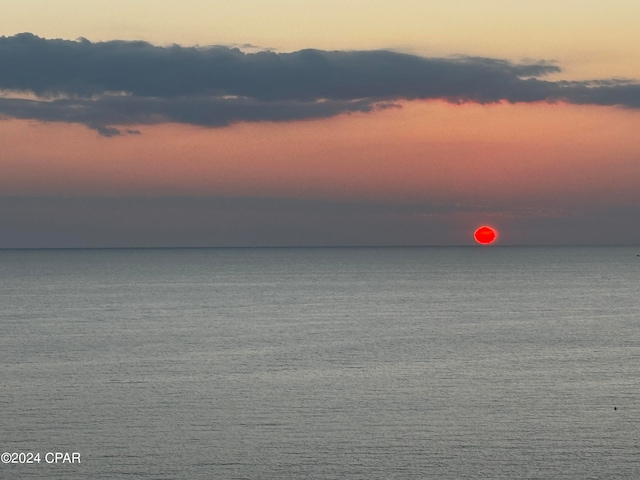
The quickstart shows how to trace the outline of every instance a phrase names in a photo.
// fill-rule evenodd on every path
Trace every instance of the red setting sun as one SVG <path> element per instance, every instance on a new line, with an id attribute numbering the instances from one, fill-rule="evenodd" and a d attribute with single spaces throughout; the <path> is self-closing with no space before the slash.
<path id="1" fill-rule="evenodd" d="M 474 234 L 474 238 L 477 243 L 484 245 L 488 245 L 494 242 L 497 238 L 497 231 L 490 227 L 486 226 L 482 226 L 475 230 Z"/>

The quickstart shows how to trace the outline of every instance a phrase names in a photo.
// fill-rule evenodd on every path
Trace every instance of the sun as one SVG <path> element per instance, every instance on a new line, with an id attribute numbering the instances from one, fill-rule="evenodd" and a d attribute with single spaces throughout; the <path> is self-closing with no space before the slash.
<path id="1" fill-rule="evenodd" d="M 498 236 L 497 232 L 494 228 L 484 225 L 476 229 L 474 233 L 474 238 L 476 242 L 482 245 L 487 245 L 491 244 L 496 240 Z"/>

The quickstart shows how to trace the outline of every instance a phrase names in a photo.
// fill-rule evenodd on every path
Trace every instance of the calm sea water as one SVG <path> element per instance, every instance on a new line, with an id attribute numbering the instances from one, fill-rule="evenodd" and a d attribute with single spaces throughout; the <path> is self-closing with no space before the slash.
<path id="1" fill-rule="evenodd" d="M 0 464 L 0 477 L 10 479 L 479 479 L 640 479 L 640 251 L 640 247 L 597 248 L 461 247 L 421 248 L 0 251 L 0 452 L 40 452 L 40 464 Z M 80 453 L 81 463 L 46 463 L 48 452 Z"/>

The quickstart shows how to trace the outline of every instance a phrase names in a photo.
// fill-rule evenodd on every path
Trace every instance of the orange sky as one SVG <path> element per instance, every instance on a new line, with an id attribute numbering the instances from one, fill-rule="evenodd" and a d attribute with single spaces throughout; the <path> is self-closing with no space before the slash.
<path id="1" fill-rule="evenodd" d="M 527 241 L 517 230 L 529 219 L 563 218 L 576 220 L 577 210 L 584 217 L 576 230 L 617 228 L 610 242 L 640 243 L 640 230 L 625 230 L 640 219 L 621 213 L 617 224 L 599 222 L 616 217 L 609 213 L 591 218 L 586 210 L 640 211 L 640 111 L 625 108 L 542 103 L 536 104 L 453 105 L 438 101 L 404 101 L 401 108 L 288 123 L 241 123 L 220 129 L 171 124 L 131 126 L 142 133 L 106 138 L 81 125 L 0 118 L 0 197 L 245 197 L 431 206 L 420 213 L 427 230 L 399 235 L 400 243 L 417 244 L 436 242 L 468 243 L 469 238 L 427 237 L 428 221 L 459 218 L 468 229 L 489 219 L 514 235 L 501 235 L 503 243 Z M 408 0 L 401 5 L 383 0 L 307 3 L 285 0 L 234 2 L 208 2 L 193 0 L 158 2 L 156 6 L 121 0 L 88 2 L 76 0 L 66 2 L 36 0 L 6 5 L 0 24 L 5 36 L 26 31 L 49 38 L 142 39 L 160 44 L 241 45 L 247 50 L 263 47 L 285 52 L 308 47 L 340 50 L 386 48 L 415 54 L 441 56 L 464 54 L 519 61 L 555 60 L 562 70 L 545 79 L 573 79 L 640 78 L 640 39 L 637 32 L 640 4 L 627 0 L 514 2 L 510 0 L 431 2 Z M 18 240 L 24 237 L 9 207 L 0 219 L 0 248 L 4 227 Z M 550 230 L 539 242 L 573 242 L 568 229 L 554 237 L 555 223 L 538 224 Z M 373 229 L 356 242 L 381 243 Z M 38 232 L 38 211 L 23 214 Z M 83 220 L 70 218 L 81 232 Z M 391 228 L 380 223 L 379 232 Z"/>
<path id="2" fill-rule="evenodd" d="M 615 108 L 539 104 L 531 105 L 452 105 L 441 102 L 406 102 L 403 107 L 370 114 L 351 114 L 332 119 L 287 123 L 238 124 L 231 127 L 216 129 L 175 125 L 141 126 L 142 134 L 103 139 L 84 127 L 61 124 L 36 125 L 25 121 L 4 121 L 2 127 L 4 165 L 0 186 L 5 195 L 37 194 L 72 195 L 193 195 L 293 196 L 410 202 L 430 200 L 475 203 L 507 200 L 517 202 L 593 201 L 606 202 L 626 201 L 636 196 L 636 186 L 640 184 L 640 140 L 635 134 L 640 126 L 640 114 Z"/>

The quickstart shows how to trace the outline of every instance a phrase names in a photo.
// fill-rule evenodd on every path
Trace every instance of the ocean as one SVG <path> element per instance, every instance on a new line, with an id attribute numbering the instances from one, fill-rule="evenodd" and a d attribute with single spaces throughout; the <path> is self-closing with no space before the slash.
<path id="1" fill-rule="evenodd" d="M 640 247 L 488 247 L 60 250 L 1 250 L 0 260 L 0 478 L 12 479 L 639 479 L 640 470 Z"/>

